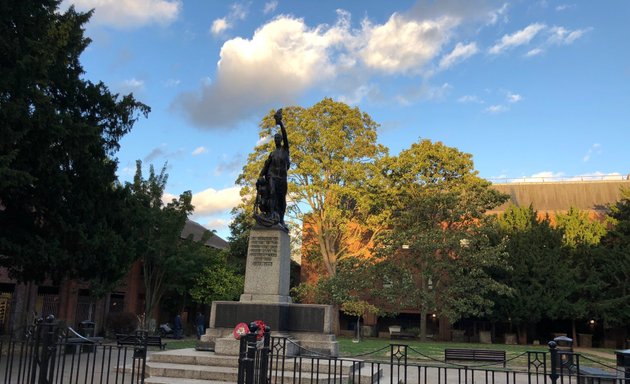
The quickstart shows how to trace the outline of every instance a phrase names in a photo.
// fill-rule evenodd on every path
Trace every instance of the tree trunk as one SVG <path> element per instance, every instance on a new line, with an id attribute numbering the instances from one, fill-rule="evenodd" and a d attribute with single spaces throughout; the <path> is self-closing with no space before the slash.
<path id="1" fill-rule="evenodd" d="M 427 328 L 427 317 L 428 313 L 426 309 L 424 309 L 424 308 L 420 310 L 420 340 L 424 342 L 425 340 L 426 342 Z"/>
<path id="2" fill-rule="evenodd" d="M 517 331 L 518 343 L 521 344 L 527 344 L 527 323 L 517 324 Z"/>
<path id="3" fill-rule="evenodd" d="M 575 319 L 572 319 L 572 330 L 573 346 L 575 347 L 579 347 L 577 334 L 576 327 L 576 323 Z"/>

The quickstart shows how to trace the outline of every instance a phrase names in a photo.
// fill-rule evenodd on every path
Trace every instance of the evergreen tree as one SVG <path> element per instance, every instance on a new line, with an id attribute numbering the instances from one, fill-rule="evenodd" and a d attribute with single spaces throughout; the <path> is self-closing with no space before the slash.
<path id="1" fill-rule="evenodd" d="M 66 278 L 80 278 L 92 281 L 105 289 L 124 275 L 133 259 L 133 253 L 126 245 L 131 233 L 127 218 L 133 213 L 128 204 L 129 190 L 119 185 L 115 173 L 118 161 L 112 156 L 118 151 L 120 139 L 131 130 L 139 114 L 148 114 L 149 108 L 129 95 L 121 97 L 111 93 L 103 83 L 93 83 L 85 79 L 79 58 L 90 42 L 83 34 L 83 27 L 92 13 L 77 13 L 73 8 L 60 13 L 57 0 L 37 0 L 33 1 L 0 1 L 0 132 L 0 256 L 0 265 L 8 268 L 11 276 L 21 281 L 41 281 L 50 277 L 56 284 Z"/>

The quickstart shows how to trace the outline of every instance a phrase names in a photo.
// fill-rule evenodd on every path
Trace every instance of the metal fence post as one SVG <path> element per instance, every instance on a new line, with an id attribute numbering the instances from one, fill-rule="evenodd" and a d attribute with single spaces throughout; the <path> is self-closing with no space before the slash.
<path id="1" fill-rule="evenodd" d="M 558 358 L 557 343 L 554 341 L 549 341 L 548 345 L 550 349 L 550 360 L 551 372 L 549 376 L 551 380 L 552 384 L 556 384 L 559 376 L 557 371 L 558 369 L 557 364 L 558 366 Z"/>

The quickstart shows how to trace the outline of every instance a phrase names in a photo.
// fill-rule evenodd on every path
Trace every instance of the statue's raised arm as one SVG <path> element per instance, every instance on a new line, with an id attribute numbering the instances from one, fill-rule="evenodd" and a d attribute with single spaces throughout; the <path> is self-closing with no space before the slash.
<path id="1" fill-rule="evenodd" d="M 282 121 L 282 108 L 279 108 L 274 115 L 274 120 L 275 118 L 276 125 L 280 126 L 281 130 L 282 138 L 282 142 L 284 147 L 287 152 L 289 152 L 289 143 L 288 138 L 285 127 Z"/>

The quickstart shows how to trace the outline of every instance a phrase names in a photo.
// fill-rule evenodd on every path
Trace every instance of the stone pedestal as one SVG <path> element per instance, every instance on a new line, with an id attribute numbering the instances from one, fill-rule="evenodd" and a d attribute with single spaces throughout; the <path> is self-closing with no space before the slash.
<path id="1" fill-rule="evenodd" d="M 198 349 L 214 350 L 216 354 L 238 355 L 239 343 L 232 337 L 232 331 L 237 324 L 262 320 L 271 327 L 272 336 L 285 336 L 295 344 L 295 354 L 299 353 L 297 346 L 308 350 L 333 356 L 338 356 L 338 345 L 332 329 L 332 306 L 322 305 L 293 304 L 289 295 L 290 267 L 290 250 L 289 237 L 285 229 L 275 228 L 254 227 L 250 233 L 244 289 L 239 302 L 213 301 L 209 327 L 198 344 Z"/>
<path id="2" fill-rule="evenodd" d="M 291 299 L 289 295 L 290 281 L 290 240 L 287 232 L 282 229 L 267 228 L 256 226 L 250 232 L 246 268 L 244 291 L 240 298 L 240 302 L 285 303 L 290 303 Z"/>

